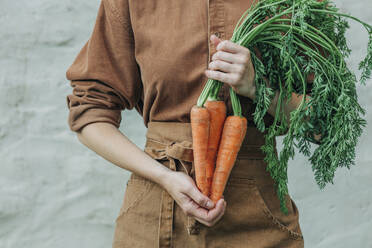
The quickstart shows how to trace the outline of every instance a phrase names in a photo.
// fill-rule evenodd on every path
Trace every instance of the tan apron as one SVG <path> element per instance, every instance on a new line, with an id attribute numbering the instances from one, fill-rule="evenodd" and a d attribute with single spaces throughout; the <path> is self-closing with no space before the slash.
<path id="1" fill-rule="evenodd" d="M 149 248 L 153 247 L 166 248 L 170 247 L 177 248 L 227 248 L 231 247 L 260 248 L 300 248 L 305 246 L 299 223 L 299 213 L 296 205 L 289 195 L 287 199 L 287 204 L 289 215 L 284 215 L 280 210 L 279 200 L 276 195 L 274 182 L 265 168 L 264 153 L 259 149 L 264 142 L 264 136 L 256 127 L 248 126 L 247 134 L 229 178 L 224 194 L 227 206 L 224 216 L 214 226 L 208 227 L 200 223 L 191 217 L 187 217 L 169 194 L 157 184 L 138 175 L 132 173 L 126 187 L 123 203 L 117 218 L 113 243 L 113 248 L 141 248 Z M 194 178 L 191 128 L 190 123 L 168 122 L 149 122 L 146 138 L 145 152 L 168 168 L 186 173 Z"/>

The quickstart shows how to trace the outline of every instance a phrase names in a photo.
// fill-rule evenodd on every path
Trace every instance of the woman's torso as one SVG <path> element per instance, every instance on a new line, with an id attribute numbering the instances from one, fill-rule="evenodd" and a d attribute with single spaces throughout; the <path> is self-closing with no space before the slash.
<path id="1" fill-rule="evenodd" d="M 212 56 L 216 51 L 209 39 L 210 35 L 217 32 L 221 39 L 230 39 L 236 24 L 241 16 L 251 5 L 253 1 L 233 0 L 228 1 L 218 0 L 203 1 L 129 0 L 129 9 L 135 47 L 135 57 L 140 70 L 143 87 L 143 93 L 136 108 L 143 116 L 147 131 L 147 141 L 145 151 L 155 159 L 174 170 L 182 170 L 194 177 L 192 159 L 184 159 L 192 150 L 192 142 L 189 115 L 191 107 L 195 104 L 207 79 L 203 72 L 207 68 Z M 264 155 L 260 147 L 265 141 L 263 134 L 256 128 L 250 127 L 230 176 L 229 183 L 224 194 L 229 206 L 219 224 L 211 228 L 194 223 L 191 218 L 187 217 L 169 195 L 155 184 L 133 173 L 129 181 L 121 210 L 117 219 L 113 247 L 241 247 L 303 247 L 303 240 L 299 222 L 299 214 L 296 206 L 288 195 L 287 204 L 290 213 L 287 217 L 281 213 L 273 181 L 270 177 L 263 159 Z M 252 114 L 254 110 L 253 100 L 239 95 L 242 105 L 243 115 L 248 119 L 249 125 L 254 127 Z M 232 110 L 228 86 L 224 85 L 219 95 L 226 102 L 228 114 L 232 114 Z M 269 125 L 274 119 L 267 113 L 264 122 Z"/>
<path id="2" fill-rule="evenodd" d="M 237 23 L 242 15 L 252 4 L 253 0 L 241 0 L 223 1 L 219 0 L 201 1 L 157 1 L 147 0 L 141 1 L 129 0 L 129 7 L 130 19 L 133 31 L 135 47 L 135 57 L 139 66 L 143 88 L 143 93 L 139 102 L 135 108 L 143 116 L 145 125 L 150 121 L 166 121 L 189 122 L 189 113 L 191 108 L 196 102 L 207 79 L 204 72 L 207 68 L 212 56 L 216 51 L 209 38 L 211 34 L 217 33 L 221 39 L 230 39 Z M 239 96 L 242 103 L 243 115 L 247 117 L 250 126 L 253 122 L 254 103 L 250 98 Z M 232 113 L 228 84 L 224 84 L 220 92 L 220 98 L 226 101 L 228 114 Z M 274 119 L 267 113 L 264 120 L 267 125 Z"/>

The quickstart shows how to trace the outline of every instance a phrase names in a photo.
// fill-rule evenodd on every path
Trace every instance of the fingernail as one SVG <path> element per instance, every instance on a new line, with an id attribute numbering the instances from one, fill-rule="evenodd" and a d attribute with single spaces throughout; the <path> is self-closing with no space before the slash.
<path id="1" fill-rule="evenodd" d="M 214 207 L 213 206 L 213 202 L 209 201 L 207 203 L 207 207 L 210 208 Z"/>

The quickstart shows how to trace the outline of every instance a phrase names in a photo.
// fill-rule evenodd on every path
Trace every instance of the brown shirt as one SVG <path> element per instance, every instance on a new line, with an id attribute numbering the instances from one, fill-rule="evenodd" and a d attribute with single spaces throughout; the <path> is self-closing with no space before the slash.
<path id="1" fill-rule="evenodd" d="M 68 70 L 66 75 L 73 88 L 72 94 L 67 95 L 67 104 L 70 111 L 68 123 L 72 131 L 78 131 L 87 124 L 98 122 L 109 122 L 119 127 L 121 120 L 121 110 L 135 108 L 142 116 L 146 127 L 149 121 L 161 121 L 190 122 L 189 115 L 191 107 L 195 104 L 207 79 L 203 73 L 216 50 L 209 38 L 212 33 L 216 33 L 221 39 L 230 39 L 236 24 L 241 16 L 251 5 L 254 0 L 231 0 L 227 1 L 219 0 L 176 1 L 130 0 L 102 0 L 100 6 L 93 33 Z M 243 115 L 247 117 L 249 124 L 253 125 L 253 119 L 254 105 L 252 99 L 238 95 L 242 105 Z M 226 101 L 228 114 L 232 114 L 228 85 L 226 83 L 220 92 L 220 97 Z M 270 125 L 274 119 L 267 113 L 265 117 L 265 124 Z"/>

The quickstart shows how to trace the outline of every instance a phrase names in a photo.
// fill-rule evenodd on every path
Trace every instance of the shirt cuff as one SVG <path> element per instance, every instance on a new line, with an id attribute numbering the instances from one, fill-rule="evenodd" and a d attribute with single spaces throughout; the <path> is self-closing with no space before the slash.
<path id="1" fill-rule="evenodd" d="M 79 105 L 81 106 L 71 107 L 70 109 L 68 121 L 68 124 L 71 130 L 75 132 L 79 132 L 84 127 L 89 124 L 97 122 L 104 122 L 112 124 L 119 129 L 121 120 L 121 110 L 117 109 L 105 109 L 94 107 L 87 105 Z"/>

